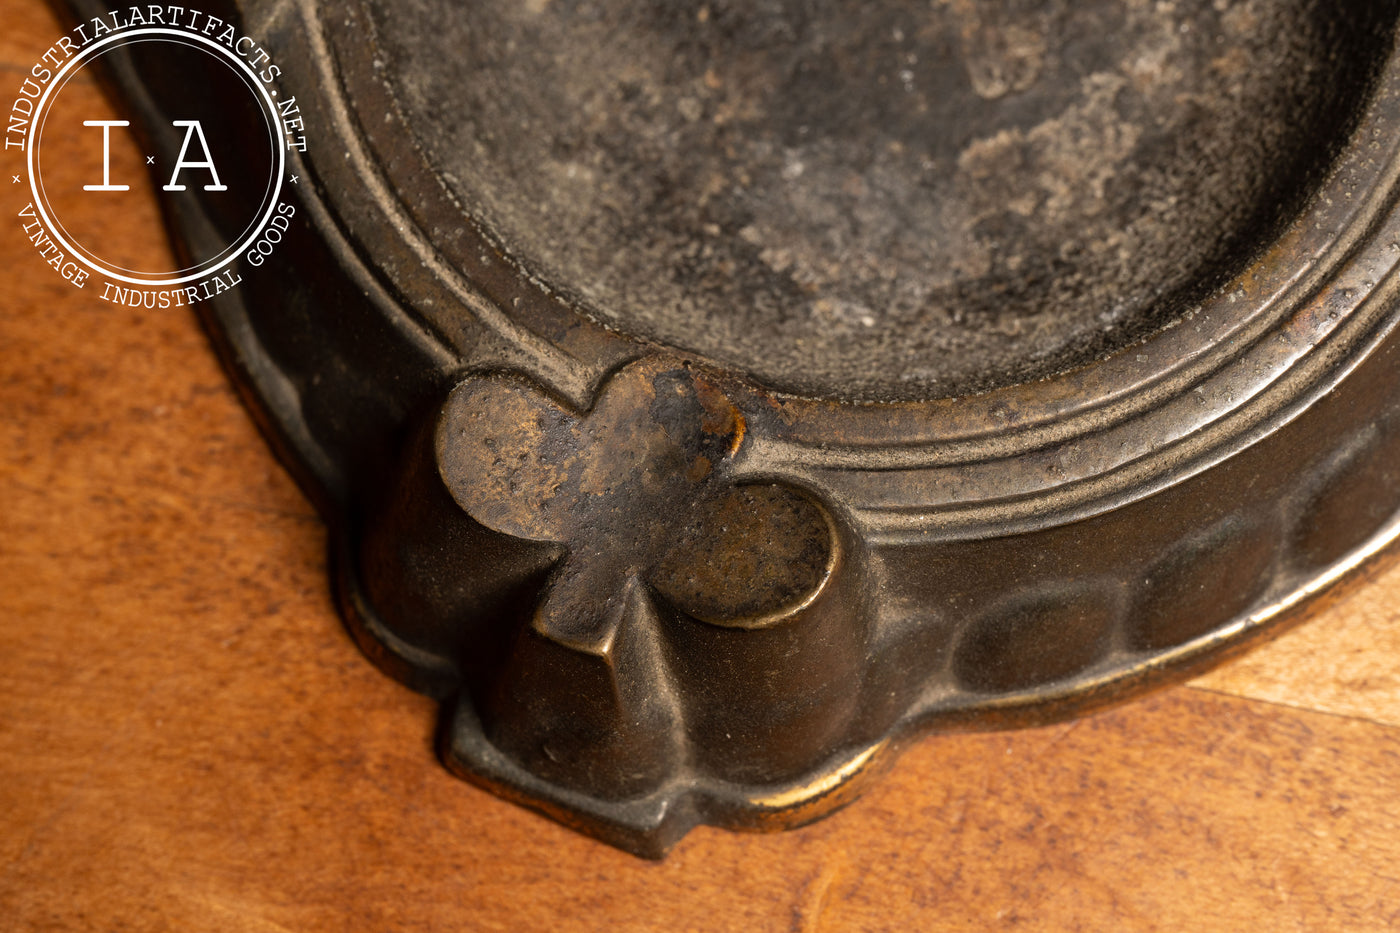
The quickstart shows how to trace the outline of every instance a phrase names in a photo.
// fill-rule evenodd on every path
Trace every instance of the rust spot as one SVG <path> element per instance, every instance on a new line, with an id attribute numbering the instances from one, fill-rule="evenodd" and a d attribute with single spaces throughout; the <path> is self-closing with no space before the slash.
<path id="1" fill-rule="evenodd" d="M 687 478 L 694 483 L 698 483 L 711 473 L 713 468 L 710 460 L 706 456 L 701 456 L 692 462 L 691 467 L 687 473 Z"/>

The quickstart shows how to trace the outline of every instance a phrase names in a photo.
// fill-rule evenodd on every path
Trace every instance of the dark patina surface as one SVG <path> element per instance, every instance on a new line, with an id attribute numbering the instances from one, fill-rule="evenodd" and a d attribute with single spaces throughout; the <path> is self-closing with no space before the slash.
<path id="1" fill-rule="evenodd" d="M 597 321 L 708 357 L 783 390 L 841 398 L 911 398 L 962 394 L 1054 374 L 1160 330 L 1244 265 L 1298 205 L 1355 115 L 1355 95 L 1389 44 L 1384 4 L 1322 2 L 913 2 L 505 1 L 371 5 L 385 76 L 429 164 L 506 254 Z"/>

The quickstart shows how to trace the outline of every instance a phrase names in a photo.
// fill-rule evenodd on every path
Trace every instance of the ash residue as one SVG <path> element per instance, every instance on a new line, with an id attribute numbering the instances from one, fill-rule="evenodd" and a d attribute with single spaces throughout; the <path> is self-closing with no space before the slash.
<path id="1" fill-rule="evenodd" d="M 379 14 L 390 80 L 426 151 L 483 223 L 518 262 L 602 321 L 746 370 L 772 385 L 806 394 L 875 398 L 959 394 L 1061 371 L 1163 326 L 1195 295 L 1221 281 L 1264 241 L 1322 168 L 1362 96 L 1373 59 L 1387 49 L 1394 12 L 1374 3 L 1315 0 L 1042 0 L 1038 2 L 807 0 L 696 1 L 494 0 L 467 5 L 421 0 Z"/>

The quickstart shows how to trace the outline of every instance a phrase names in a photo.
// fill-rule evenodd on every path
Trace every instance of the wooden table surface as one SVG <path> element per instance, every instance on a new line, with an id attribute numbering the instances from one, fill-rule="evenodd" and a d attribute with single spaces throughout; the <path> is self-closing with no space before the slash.
<path id="1" fill-rule="evenodd" d="M 844 812 L 805 829 L 770 836 L 697 829 L 662 863 L 644 862 L 581 837 L 450 777 L 433 756 L 434 705 L 385 678 L 361 657 L 339 623 L 328 592 L 323 525 L 263 445 L 189 312 L 127 310 L 72 287 L 41 262 L 12 212 L 0 230 L 0 740 L 0 930 L 190 931 L 737 930 L 1378 930 L 1400 928 L 1400 564 L 1386 558 L 1342 599 L 1270 645 L 1205 677 L 1074 723 L 1016 733 L 932 736 L 913 746 L 867 795 Z M 60 30 L 37 0 L 0 0 L 0 67 L 11 90 Z M 136 257 L 167 250 L 149 188 L 109 215 Z M 24 207 L 19 159 L 5 152 L 6 209 Z M 139 153 L 123 138 L 113 164 L 140 174 Z M 85 85 L 95 120 L 111 112 L 93 86 Z M 96 158 L 73 139 L 73 165 Z"/>

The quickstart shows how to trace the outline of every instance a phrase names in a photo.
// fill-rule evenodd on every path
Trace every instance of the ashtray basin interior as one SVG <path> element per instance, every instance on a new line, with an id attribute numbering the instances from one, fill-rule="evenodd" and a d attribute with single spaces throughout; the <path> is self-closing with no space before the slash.
<path id="1" fill-rule="evenodd" d="M 376 4 L 381 64 L 415 141 L 485 237 L 529 275 L 608 327 L 711 360 L 779 390 L 819 397 L 869 400 L 957 396 L 1051 375 L 1091 361 L 1159 330 L 1240 269 L 1305 203 L 1363 104 L 1375 66 L 1388 50 L 1394 3 L 1311 1 L 1146 3 L 1063 0 L 1032 2 L 638 2 L 631 0 Z"/>

